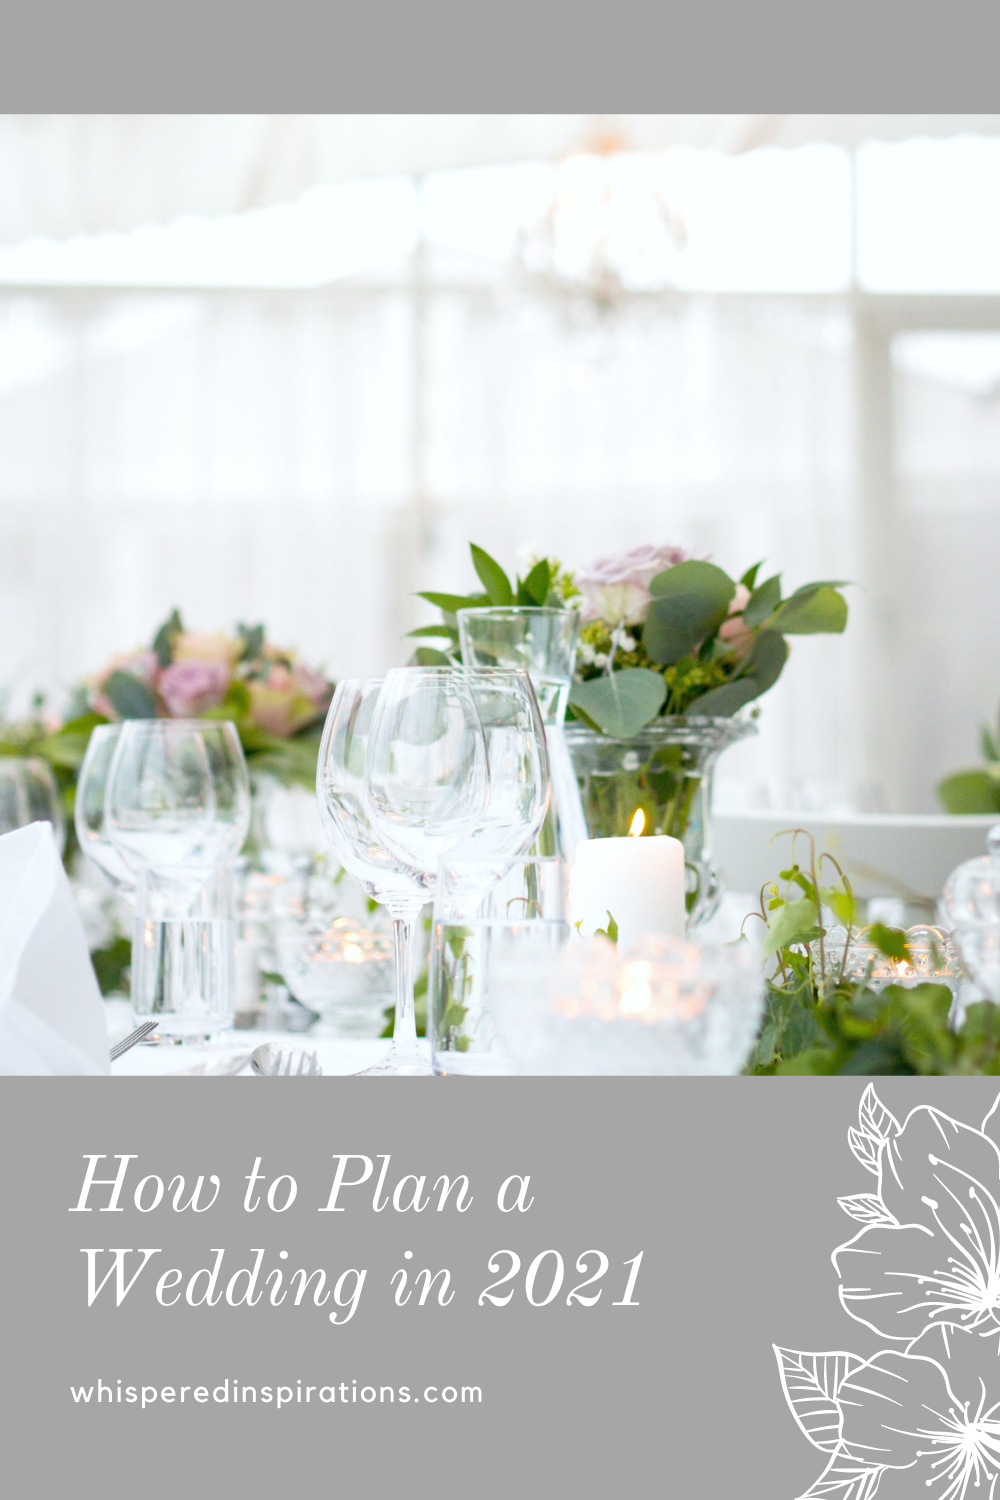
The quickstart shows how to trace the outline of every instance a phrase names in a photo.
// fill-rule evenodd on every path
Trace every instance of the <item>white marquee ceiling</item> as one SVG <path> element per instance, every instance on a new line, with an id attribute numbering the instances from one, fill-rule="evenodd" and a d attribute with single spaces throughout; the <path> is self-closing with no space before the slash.
<path id="1" fill-rule="evenodd" d="M 0 243 L 14 244 L 38 234 L 59 239 L 82 233 L 125 232 L 147 223 L 164 223 L 186 215 L 217 216 L 294 200 L 313 185 L 526 160 L 555 159 L 594 145 L 657 149 L 680 143 L 738 152 L 764 145 L 792 147 L 820 140 L 850 146 L 869 139 L 898 140 L 920 135 L 1000 134 L 1000 115 L 816 115 L 144 115 L 0 115 Z"/>

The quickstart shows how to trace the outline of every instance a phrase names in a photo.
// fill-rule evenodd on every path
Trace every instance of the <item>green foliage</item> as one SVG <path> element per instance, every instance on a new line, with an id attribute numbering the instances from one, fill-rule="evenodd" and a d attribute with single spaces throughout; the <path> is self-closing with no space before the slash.
<path id="1" fill-rule="evenodd" d="M 666 684 L 661 674 L 642 668 L 630 668 L 607 675 L 597 676 L 588 681 L 574 681 L 570 695 L 570 703 L 578 714 L 600 731 L 614 738 L 625 739 L 632 738 L 659 713 L 667 692 Z"/>
<path id="2" fill-rule="evenodd" d="M 106 996 L 127 992 L 131 959 L 131 943 L 126 937 L 118 936 L 103 948 L 92 951 L 91 958 L 102 995 Z"/>
<path id="3" fill-rule="evenodd" d="M 987 814 L 1000 811 L 1000 776 L 991 768 L 956 773 L 946 778 L 938 785 L 937 792 L 938 798 L 946 812 L 953 815 Z M 1000 762 L 996 768 L 1000 773 Z"/>
<path id="4" fill-rule="evenodd" d="M 831 908 L 853 936 L 854 904 L 848 881 L 829 854 L 817 860 L 812 837 L 801 830 L 788 830 L 794 843 L 802 836 L 810 843 L 810 860 L 804 868 L 795 862 L 780 874 L 784 892 L 775 881 L 762 892 L 759 917 L 768 927 L 763 949 L 775 957 L 775 969 L 767 983 L 764 1021 L 745 1071 L 757 1076 L 908 1075 L 947 1075 L 1000 1074 L 1000 1009 L 987 1001 L 970 1006 L 959 1030 L 949 1025 L 953 999 L 950 987 L 925 981 L 910 988 L 893 983 L 878 991 L 864 978 L 858 983 L 844 975 L 843 954 L 830 950 L 825 914 Z M 875 923 L 864 936 L 886 956 L 898 961 L 909 957 L 905 932 Z M 819 870 L 828 861 L 840 878 L 831 886 L 820 885 Z"/>
<path id="5" fill-rule="evenodd" d="M 738 584 L 716 564 L 692 558 L 662 570 L 650 583 L 651 596 L 643 626 L 633 630 L 598 619 L 586 623 L 581 632 L 575 684 L 570 699 L 569 715 L 614 738 L 630 738 L 661 716 L 693 713 L 716 717 L 730 716 L 768 691 L 779 678 L 789 654 L 785 635 L 842 632 L 849 612 L 839 582 L 823 581 L 804 585 L 783 602 L 779 574 L 757 583 L 761 562 L 748 569 L 739 581 L 751 594 L 742 614 L 730 614 Z M 490 606 L 564 606 L 578 594 L 572 575 L 553 559 L 536 560 L 526 577 L 511 580 L 497 562 L 479 546 L 469 544 L 473 565 L 484 592 L 464 595 L 427 591 L 418 595 L 442 611 L 442 621 L 410 632 L 411 637 L 441 641 L 441 647 L 417 646 L 412 661 L 419 665 L 443 665 L 455 659 L 458 645 L 456 614 L 460 609 Z M 652 680 L 658 676 L 665 686 L 663 692 Z M 728 620 L 725 638 L 718 633 Z"/>
<path id="6" fill-rule="evenodd" d="M 158 664 L 161 669 L 166 667 L 172 662 L 173 645 L 175 637 L 183 632 L 183 624 L 178 610 L 174 609 L 169 617 L 155 632 L 151 645 L 157 657 Z M 143 717 L 143 715 L 136 715 L 133 717 Z"/>
<path id="7" fill-rule="evenodd" d="M 606 914 L 608 918 L 608 923 L 607 928 L 595 929 L 595 936 L 604 938 L 616 945 L 618 941 L 619 933 L 619 927 L 612 913 L 609 909 Z"/>
<path id="8" fill-rule="evenodd" d="M 157 718 L 157 702 L 152 689 L 132 674 L 117 670 L 109 675 L 104 684 L 103 692 L 120 720 Z"/>
<path id="9" fill-rule="evenodd" d="M 648 608 L 643 635 L 643 644 L 651 660 L 662 666 L 674 664 L 684 656 L 696 654 L 703 642 L 715 633 L 724 620 L 737 587 L 723 570 L 708 562 L 689 560 L 678 564 L 655 576 L 650 583 L 651 601 Z"/>

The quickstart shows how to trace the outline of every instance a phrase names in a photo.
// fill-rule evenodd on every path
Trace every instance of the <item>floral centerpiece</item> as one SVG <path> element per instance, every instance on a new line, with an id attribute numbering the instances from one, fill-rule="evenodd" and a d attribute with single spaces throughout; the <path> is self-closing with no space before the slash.
<path id="1" fill-rule="evenodd" d="M 980 743 L 984 764 L 982 768 L 956 772 L 943 779 L 937 787 L 937 795 L 946 812 L 956 815 L 1000 813 L 1000 714 L 994 728 L 983 726 L 980 731 Z"/>
<path id="2" fill-rule="evenodd" d="M 763 564 L 753 565 L 737 581 L 710 560 L 693 557 L 678 547 L 646 545 L 573 571 L 551 558 L 536 560 L 524 579 L 510 580 L 493 558 L 473 545 L 471 557 L 484 591 L 464 596 L 426 592 L 421 596 L 442 610 L 441 622 L 413 633 L 442 640 L 445 650 L 419 648 L 416 659 L 428 662 L 454 660 L 458 638 L 455 616 L 458 609 L 515 605 L 568 607 L 579 610 L 581 623 L 566 731 L 591 836 L 624 836 L 641 810 L 644 834 L 667 833 L 685 841 L 690 920 L 705 920 L 714 910 L 721 888 L 711 860 L 708 822 L 712 766 L 721 749 L 752 732 L 752 724 L 740 712 L 776 684 L 789 656 L 788 636 L 843 632 L 849 615 L 841 580 L 806 583 L 785 598 L 779 574 L 760 579 Z"/>
<path id="3" fill-rule="evenodd" d="M 50 765 L 61 793 L 67 825 L 67 862 L 76 850 L 72 821 L 76 777 L 94 727 L 125 718 L 194 717 L 230 719 L 235 722 L 252 772 L 265 773 L 286 784 L 312 788 L 322 722 L 334 685 L 293 651 L 268 643 L 263 625 L 239 626 L 232 635 L 186 631 L 177 610 L 156 632 L 150 645 L 120 655 L 75 688 L 63 718 L 48 712 L 41 697 L 36 697 L 29 716 L 20 720 L 0 720 L 0 754 L 39 757 Z"/>

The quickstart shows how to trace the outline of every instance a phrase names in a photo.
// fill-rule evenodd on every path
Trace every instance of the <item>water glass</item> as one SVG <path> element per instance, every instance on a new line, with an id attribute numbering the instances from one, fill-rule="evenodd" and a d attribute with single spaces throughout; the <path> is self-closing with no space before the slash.
<path id="1" fill-rule="evenodd" d="M 516 864 L 487 894 L 471 920 L 461 902 L 457 909 L 448 899 L 450 884 L 445 857 L 434 916 L 430 970 L 429 1023 L 434 1071 L 439 1074 L 501 1074 L 511 1072 L 507 1053 L 497 1039 L 495 1018 L 498 987 L 514 953 L 517 962 L 529 966 L 548 963 L 570 935 L 565 864 L 557 856 L 530 858 Z"/>
<path id="2" fill-rule="evenodd" d="M 109 837 L 105 817 L 105 808 L 108 774 L 122 726 L 119 722 L 95 727 L 92 731 L 78 777 L 74 805 L 74 824 L 81 852 L 126 900 L 135 896 L 135 875 Z"/>
<path id="3" fill-rule="evenodd" d="M 40 820 L 51 823 L 57 847 L 63 848 L 65 829 L 59 792 L 49 765 L 44 760 L 37 758 L 2 755 L 0 759 L 0 834 L 10 832 Z"/>
<path id="4" fill-rule="evenodd" d="M 138 875 L 131 966 L 131 999 L 137 1023 L 155 1018 L 160 1036 L 175 1042 L 203 1043 L 215 1040 L 234 1023 L 236 987 L 236 926 L 231 869 L 218 869 L 201 873 L 196 888 L 187 892 L 183 913 L 179 912 L 172 888 L 160 881 L 154 871 L 143 871 Z"/>
<path id="5" fill-rule="evenodd" d="M 137 1017 L 157 1017 L 160 1033 L 179 1041 L 205 1040 L 231 1025 L 235 1009 L 236 928 L 231 867 L 250 828 L 250 794 L 246 765 L 235 724 L 210 720 L 134 720 L 121 723 L 107 775 L 104 822 L 107 837 L 137 881 L 132 963 L 132 1001 Z"/>

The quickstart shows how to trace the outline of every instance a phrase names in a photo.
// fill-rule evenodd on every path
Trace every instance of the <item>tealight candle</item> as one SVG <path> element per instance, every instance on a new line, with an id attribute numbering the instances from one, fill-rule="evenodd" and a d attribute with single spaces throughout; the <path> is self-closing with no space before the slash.
<path id="1" fill-rule="evenodd" d="M 652 936 L 683 938 L 685 934 L 685 869 L 683 842 L 667 835 L 640 836 L 645 819 L 639 809 L 627 837 L 588 839 L 579 844 L 569 878 L 572 918 L 584 936 L 591 936 L 599 929 L 607 929 L 609 911 L 618 925 L 618 944 L 622 951 L 641 938 Z"/>

